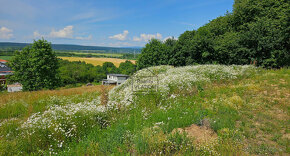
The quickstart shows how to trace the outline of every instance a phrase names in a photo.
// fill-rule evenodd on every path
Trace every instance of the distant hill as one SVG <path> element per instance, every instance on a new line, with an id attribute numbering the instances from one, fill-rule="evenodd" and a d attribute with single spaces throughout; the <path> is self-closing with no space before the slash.
<path id="1" fill-rule="evenodd" d="M 113 53 L 134 53 L 134 50 L 136 53 L 140 53 L 141 52 L 141 48 L 137 47 L 124 47 L 126 48 L 112 47 L 94 46 L 85 46 L 79 45 L 61 44 L 52 44 L 52 48 L 55 50 L 62 51 L 87 51 L 94 52 Z M 30 44 L 28 43 L 23 43 L 5 42 L 0 42 L 0 49 L 21 49 L 26 46 Z"/>

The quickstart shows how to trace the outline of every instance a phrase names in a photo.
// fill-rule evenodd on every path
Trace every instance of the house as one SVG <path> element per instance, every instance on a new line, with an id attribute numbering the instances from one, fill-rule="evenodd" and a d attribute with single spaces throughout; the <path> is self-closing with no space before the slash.
<path id="1" fill-rule="evenodd" d="M 6 76 L 12 74 L 12 72 L 11 68 L 8 67 L 6 63 L 8 62 L 4 60 L 0 60 L 0 85 L 4 85 L 6 82 Z"/>
<path id="2" fill-rule="evenodd" d="M 102 82 L 103 85 L 119 85 L 126 81 L 129 77 L 128 75 L 118 74 L 107 74 L 107 79 L 103 79 Z"/>
<path id="3" fill-rule="evenodd" d="M 19 83 L 14 83 L 16 84 L 7 85 L 7 91 L 10 92 L 15 92 L 22 91 L 23 88 L 21 84 Z"/>
<path id="4" fill-rule="evenodd" d="M 0 63 L 7 63 L 8 61 L 0 59 Z"/>

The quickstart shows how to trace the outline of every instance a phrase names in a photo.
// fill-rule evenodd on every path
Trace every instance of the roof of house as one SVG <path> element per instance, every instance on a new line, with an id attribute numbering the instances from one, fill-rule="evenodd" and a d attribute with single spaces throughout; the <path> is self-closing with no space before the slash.
<path id="1" fill-rule="evenodd" d="M 6 60 L 0 59 L 0 62 L 5 63 L 9 61 Z"/>
<path id="2" fill-rule="evenodd" d="M 11 68 L 10 68 L 5 64 L 0 62 L 0 72 L 11 72 L 12 71 Z"/>
<path id="3" fill-rule="evenodd" d="M 7 87 L 22 87 L 22 84 L 18 83 L 14 83 L 14 84 L 7 85 Z"/>
<path id="4" fill-rule="evenodd" d="M 119 74 L 106 74 L 110 76 L 123 77 L 129 77 L 129 75 Z"/>

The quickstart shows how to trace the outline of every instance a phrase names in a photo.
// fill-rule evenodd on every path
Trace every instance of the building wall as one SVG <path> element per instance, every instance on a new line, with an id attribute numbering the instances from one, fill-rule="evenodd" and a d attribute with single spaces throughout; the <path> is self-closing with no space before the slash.
<path id="1" fill-rule="evenodd" d="M 13 87 L 9 87 L 8 85 L 7 90 L 9 92 L 15 92 L 22 91 L 22 86 Z"/>
<path id="2" fill-rule="evenodd" d="M 124 82 L 129 78 L 125 77 L 119 76 L 121 77 L 107 75 L 107 80 L 114 81 L 118 84 L 116 85 L 118 85 Z M 103 83 L 104 85 L 104 82 Z"/>

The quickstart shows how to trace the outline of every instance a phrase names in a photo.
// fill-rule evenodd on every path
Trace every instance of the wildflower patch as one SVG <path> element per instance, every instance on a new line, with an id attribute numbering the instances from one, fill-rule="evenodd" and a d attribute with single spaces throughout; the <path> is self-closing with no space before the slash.
<path id="1" fill-rule="evenodd" d="M 154 72 L 147 68 L 147 70 L 146 74 L 142 75 L 135 75 L 131 78 L 132 80 L 132 90 L 134 94 L 150 93 L 154 92 L 158 92 L 158 77 Z"/>

